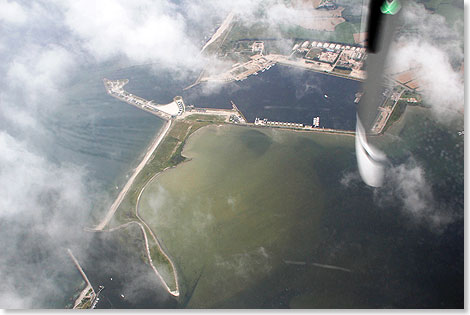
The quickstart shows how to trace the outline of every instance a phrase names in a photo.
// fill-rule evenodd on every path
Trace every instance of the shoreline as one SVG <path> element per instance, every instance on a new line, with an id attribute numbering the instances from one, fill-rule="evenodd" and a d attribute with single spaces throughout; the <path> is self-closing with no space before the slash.
<path id="1" fill-rule="evenodd" d="M 277 60 L 277 64 L 278 63 L 284 66 L 288 66 L 292 67 L 306 70 L 324 74 L 328 75 L 332 75 L 338 77 L 346 79 L 348 79 L 360 82 L 364 82 L 366 80 L 364 79 L 348 75 L 345 75 L 331 71 L 327 71 L 319 69 L 316 69 L 312 67 L 306 67 L 302 65 L 294 63 L 295 62 L 289 62 L 282 60 Z"/>
<path id="2" fill-rule="evenodd" d="M 159 145 L 168 133 L 172 124 L 172 120 L 168 120 L 159 132 L 150 147 L 147 151 L 143 159 L 136 168 L 131 176 L 113 203 L 103 219 L 93 230 L 98 231 L 103 230 L 106 225 L 107 225 L 114 215 L 122 201 L 134 182 L 137 176 L 147 163 Z"/>
<path id="3" fill-rule="evenodd" d="M 139 212 L 139 208 L 140 200 L 141 196 L 149 184 L 152 183 L 159 175 L 174 167 L 168 167 L 152 176 L 149 180 L 144 186 L 138 195 L 136 204 L 135 209 L 135 213 L 138 220 L 147 228 L 155 242 L 159 250 L 167 260 L 170 264 L 173 270 L 173 274 L 175 283 L 175 290 L 171 290 L 166 283 L 158 271 L 153 265 L 153 262 L 151 258 L 148 243 L 147 237 L 145 236 L 147 244 L 148 253 L 148 257 L 152 267 L 164 284 L 168 292 L 172 295 L 176 297 L 180 295 L 178 279 L 176 267 L 171 259 L 162 247 L 159 240 L 156 236 L 152 230 L 144 220 L 140 217 Z"/>
<path id="4" fill-rule="evenodd" d="M 234 11 L 231 11 L 227 16 L 219 27 L 213 35 L 209 40 L 209 41 L 205 43 L 199 54 L 202 54 L 206 48 L 216 41 L 227 29 L 234 17 L 235 13 Z"/>

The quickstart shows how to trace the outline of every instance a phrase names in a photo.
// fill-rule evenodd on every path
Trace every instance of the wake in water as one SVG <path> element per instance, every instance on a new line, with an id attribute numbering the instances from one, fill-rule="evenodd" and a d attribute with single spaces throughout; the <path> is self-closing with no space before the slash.
<path id="1" fill-rule="evenodd" d="M 347 272 L 352 272 L 350 269 L 332 265 L 323 264 L 315 263 L 311 263 L 310 265 L 321 268 L 337 270 Z M 306 262 L 296 261 L 284 260 L 284 263 L 294 265 L 307 265 L 307 263 Z"/>

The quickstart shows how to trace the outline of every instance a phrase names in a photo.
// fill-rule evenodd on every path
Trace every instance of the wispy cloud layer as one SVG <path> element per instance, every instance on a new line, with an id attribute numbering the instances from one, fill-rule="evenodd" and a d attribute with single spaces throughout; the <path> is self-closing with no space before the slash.
<path id="1" fill-rule="evenodd" d="M 413 220 L 417 223 L 426 224 L 433 229 L 439 231 L 455 219 L 450 213 L 445 205 L 440 205 L 435 199 L 428 180 L 426 178 L 424 169 L 414 161 L 416 160 L 410 158 L 407 162 L 391 168 L 388 172 L 387 177 L 387 186 L 375 195 L 379 204 L 381 198 L 398 198 L 402 203 L 404 212 Z"/>
<path id="2" fill-rule="evenodd" d="M 140 0 L 138 1 L 70 1 L 62 4 L 65 26 L 82 41 L 83 46 L 93 56 L 99 60 L 103 60 L 122 55 L 138 63 L 158 61 L 172 65 L 190 65 L 199 49 L 186 35 L 186 21 L 175 9 L 171 3 L 164 1 L 156 1 Z"/>
<path id="3" fill-rule="evenodd" d="M 373 203 L 383 211 L 394 211 L 393 209 L 397 207 L 401 210 L 402 215 L 409 220 L 409 222 L 418 226 L 424 226 L 435 232 L 440 233 L 451 223 L 455 221 L 458 217 L 456 213 L 449 209 L 449 205 L 438 202 L 435 197 L 429 179 L 427 179 L 426 171 L 414 158 L 410 157 L 404 162 L 387 168 L 383 187 L 377 188 L 370 188 L 373 192 Z M 364 186 L 360 174 L 357 171 L 344 173 L 340 181 L 344 188 L 348 188 Z"/>
<path id="4" fill-rule="evenodd" d="M 72 272 L 64 257 L 66 245 L 76 242 L 79 237 L 85 243 L 86 239 L 81 234 L 81 223 L 85 222 L 87 214 L 84 210 L 90 207 L 91 199 L 85 197 L 87 189 L 83 170 L 71 165 L 55 165 L 29 149 L 28 144 L 17 140 L 4 131 L 0 131 L 0 207 L 0 221 L 2 242 L 0 260 L 0 276 L 2 280 L 0 287 L 0 304 L 2 308 L 14 308 L 41 307 L 43 302 L 48 299 L 47 295 L 61 296 L 60 287 L 54 283 L 56 274 Z"/>

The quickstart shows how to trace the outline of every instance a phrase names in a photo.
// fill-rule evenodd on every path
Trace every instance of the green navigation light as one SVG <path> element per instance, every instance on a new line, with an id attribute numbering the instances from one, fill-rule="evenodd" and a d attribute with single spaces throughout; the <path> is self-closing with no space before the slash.
<path id="1" fill-rule="evenodd" d="M 401 6 L 399 0 L 393 0 L 390 2 L 387 0 L 385 0 L 382 6 L 381 7 L 381 11 L 383 14 L 387 14 L 394 15 L 400 10 Z"/>

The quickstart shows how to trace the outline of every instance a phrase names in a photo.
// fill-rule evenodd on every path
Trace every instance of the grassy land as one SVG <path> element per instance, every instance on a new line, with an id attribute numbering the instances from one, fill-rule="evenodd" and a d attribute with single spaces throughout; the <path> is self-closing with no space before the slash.
<path id="1" fill-rule="evenodd" d="M 306 29 L 299 26 L 293 26 L 287 25 L 279 27 L 282 35 L 288 38 L 303 39 L 312 40 L 329 41 L 350 44 L 355 44 L 353 34 L 360 31 L 360 23 L 355 23 L 343 22 L 337 26 L 333 32 L 313 30 Z"/>
<path id="2" fill-rule="evenodd" d="M 405 111 L 407 105 L 407 101 L 405 100 L 399 100 L 389 118 L 384 128 L 384 131 L 388 129 L 393 123 L 400 119 L 400 118 L 403 114 Z"/>
<path id="3" fill-rule="evenodd" d="M 178 120 L 174 121 L 172 126 L 168 133 L 151 157 L 149 161 L 138 175 L 115 214 L 110 224 L 112 226 L 117 226 L 130 221 L 138 221 L 135 212 L 137 199 L 139 194 L 152 177 L 156 174 L 170 167 L 174 167 L 187 159 L 181 154 L 186 141 L 191 134 L 197 130 L 203 127 L 211 124 L 224 122 L 222 118 L 217 116 L 201 115 L 196 114 L 191 116 L 184 120 Z M 172 268 L 166 257 L 162 254 L 147 228 L 145 228 L 149 244 L 149 248 L 152 259 L 157 269 L 170 287 L 174 288 L 175 286 Z"/>
<path id="4" fill-rule="evenodd" d="M 313 30 L 306 29 L 300 26 L 288 25 L 280 25 L 276 28 L 272 28 L 268 24 L 256 23 L 248 27 L 237 21 L 234 25 L 230 33 L 227 38 L 226 42 L 222 47 L 226 49 L 236 48 L 234 46 L 237 41 L 242 40 L 271 39 L 296 39 L 319 40 L 329 40 L 337 42 L 349 43 L 353 44 L 354 42 L 353 33 L 359 32 L 360 28 L 360 23 L 356 23 L 344 22 L 338 25 L 333 32 Z"/>
<path id="5" fill-rule="evenodd" d="M 224 117 L 206 115 L 202 114 L 194 114 L 190 116 L 189 116 L 184 120 L 188 121 L 205 122 L 216 123 L 223 123 L 224 121 Z"/>
<path id="6" fill-rule="evenodd" d="M 353 34 L 360 31 L 360 22 L 344 22 L 338 25 L 333 32 L 306 29 L 302 27 L 294 25 L 289 25 L 285 24 L 274 27 L 268 24 L 260 22 L 247 26 L 238 20 L 233 25 L 227 37 L 223 43 L 218 45 L 212 44 L 211 51 L 216 47 L 220 47 L 220 52 L 223 54 L 231 52 L 235 50 L 240 50 L 240 41 L 263 40 L 284 40 L 288 39 L 295 40 L 303 39 L 308 40 L 317 40 L 338 42 L 342 43 L 355 44 Z"/>

